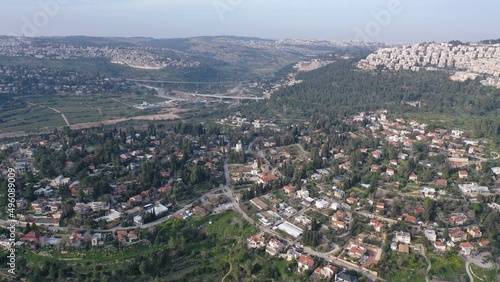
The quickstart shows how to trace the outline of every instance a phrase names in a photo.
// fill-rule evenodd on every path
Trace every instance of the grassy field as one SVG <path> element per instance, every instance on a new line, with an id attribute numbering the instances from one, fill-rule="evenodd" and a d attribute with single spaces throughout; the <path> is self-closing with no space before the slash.
<path id="1" fill-rule="evenodd" d="M 425 270 L 427 265 L 423 263 L 421 258 L 417 255 L 413 253 L 409 255 L 401 254 L 397 254 L 395 253 L 391 255 L 392 264 L 397 271 L 393 271 L 390 276 L 385 278 L 390 281 L 400 281 L 425 282 Z"/>
<path id="2" fill-rule="evenodd" d="M 428 257 L 430 258 L 432 266 L 430 273 L 429 272 L 430 277 L 438 277 L 443 280 L 448 279 L 456 278 L 461 276 L 465 277 L 467 276 L 464 262 L 462 258 L 457 254 L 452 254 L 440 256 L 432 253 L 428 253 Z"/>
<path id="3" fill-rule="evenodd" d="M 39 129 L 64 126 L 66 123 L 61 114 L 54 111 L 57 110 L 65 115 L 71 125 L 92 122 L 96 122 L 140 115 L 153 113 L 156 111 L 142 111 L 131 106 L 144 102 L 153 103 L 164 101 L 164 99 L 150 95 L 146 95 L 124 94 L 125 95 L 103 96 L 98 95 L 88 96 L 40 96 L 18 97 L 27 103 L 24 108 L 13 108 L 0 112 L 0 120 L 2 120 L 0 127 L 1 132 L 31 131 L 35 131 Z"/>
<path id="4" fill-rule="evenodd" d="M 167 281 L 220 281 L 226 275 L 226 281 L 238 281 L 250 275 L 260 276 L 260 271 L 267 271 L 266 275 L 272 275 L 280 279 L 275 281 L 296 281 L 297 276 L 289 271 L 290 263 L 283 261 L 278 261 L 270 265 L 268 256 L 263 250 L 253 251 L 243 247 L 246 243 L 246 239 L 258 231 L 255 227 L 249 224 L 234 212 L 231 211 L 198 219 L 193 218 L 188 220 L 171 220 L 163 223 L 157 227 L 157 232 L 153 236 L 142 230 L 141 237 L 149 239 L 151 243 L 138 243 L 134 246 L 127 247 L 93 248 L 87 250 L 73 249 L 63 254 L 57 249 L 45 248 L 35 251 L 20 252 L 19 256 L 26 259 L 28 269 L 40 269 L 39 273 L 43 273 L 52 265 L 59 265 L 65 271 L 71 272 L 69 277 L 76 277 L 78 281 L 91 277 L 122 275 L 122 281 L 150 281 L 155 277 L 168 277 Z M 140 265 L 142 261 L 147 261 L 149 272 L 141 274 Z M 54 278 L 52 281 L 61 281 Z"/>
<path id="5" fill-rule="evenodd" d="M 496 281 L 500 281 L 500 272 L 498 268 L 486 269 L 480 268 L 473 264 L 471 264 L 470 267 L 473 274 L 474 279 L 475 280 L 471 282 L 479 282 L 484 281 L 482 282 Z"/>

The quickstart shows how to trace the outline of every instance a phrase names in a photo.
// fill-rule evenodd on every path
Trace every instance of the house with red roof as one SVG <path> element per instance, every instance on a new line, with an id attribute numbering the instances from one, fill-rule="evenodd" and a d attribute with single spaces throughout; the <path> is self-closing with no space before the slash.
<path id="1" fill-rule="evenodd" d="M 277 180 L 277 178 L 274 174 L 270 173 L 268 174 L 266 174 L 260 177 L 258 181 L 259 184 L 268 185 L 273 182 Z"/>
<path id="2" fill-rule="evenodd" d="M 345 229 L 346 227 L 346 223 L 343 221 L 336 219 L 334 220 L 333 221 L 332 226 L 337 229 Z"/>
<path id="3" fill-rule="evenodd" d="M 165 185 L 167 186 L 163 186 L 157 189 L 158 192 L 161 193 L 166 193 L 172 189 L 174 187 L 170 185 Z"/>
<path id="4" fill-rule="evenodd" d="M 409 215 L 405 215 L 405 221 L 415 224 L 417 223 L 417 218 L 415 216 Z"/>
<path id="5" fill-rule="evenodd" d="M 470 226 L 468 227 L 467 228 L 467 233 L 471 235 L 473 239 L 474 238 L 478 238 L 482 237 L 482 233 L 479 227 L 475 226 Z"/>
<path id="6" fill-rule="evenodd" d="M 141 200 L 143 200 L 141 195 L 136 195 L 129 198 L 129 200 L 130 203 L 139 203 L 143 201 Z"/>
<path id="7" fill-rule="evenodd" d="M 468 172 L 464 170 L 460 170 L 458 173 L 459 178 L 462 179 L 467 179 L 468 177 Z"/>
<path id="8" fill-rule="evenodd" d="M 288 185 L 283 187 L 284 191 L 285 194 L 289 194 L 294 192 L 296 190 L 296 186 Z"/>
<path id="9" fill-rule="evenodd" d="M 386 170 L 386 174 L 389 176 L 394 176 L 395 172 L 396 171 L 392 168 L 387 168 Z"/>
<path id="10" fill-rule="evenodd" d="M 465 225 L 468 219 L 468 218 L 465 214 L 461 213 L 460 214 L 456 214 L 451 217 L 448 221 L 450 224 L 459 226 L 464 225 Z"/>
<path id="11" fill-rule="evenodd" d="M 329 264 L 327 264 L 327 265 L 319 267 L 317 267 L 314 271 L 314 275 L 318 276 L 321 279 L 329 279 L 337 272 L 337 268 L 336 267 Z"/>
<path id="12" fill-rule="evenodd" d="M 463 229 L 458 228 L 453 230 L 449 233 L 451 241 L 454 242 L 459 242 L 467 239 L 467 233 L 462 230 Z"/>
<path id="13" fill-rule="evenodd" d="M 301 273 L 307 271 L 308 271 L 313 267 L 314 263 L 314 259 L 309 255 L 301 255 L 298 261 L 298 272 Z"/>
<path id="14" fill-rule="evenodd" d="M 20 241 L 34 245 L 38 245 L 40 243 L 41 235 L 39 232 L 31 231 L 29 232 L 20 238 Z"/>
<path id="15" fill-rule="evenodd" d="M 371 165 L 371 172 L 378 172 L 380 168 L 380 166 L 376 164 L 372 164 L 374 165 Z"/>
<path id="16" fill-rule="evenodd" d="M 370 221 L 370 225 L 373 226 L 376 232 L 381 232 L 381 231 L 384 226 L 385 225 L 379 222 L 379 221 L 375 219 L 371 219 Z"/>
<path id="17" fill-rule="evenodd" d="M 484 240 L 480 242 L 479 241 L 479 246 L 481 247 L 485 247 L 489 245 L 490 244 L 489 240 Z"/>
<path id="18" fill-rule="evenodd" d="M 447 180 L 441 179 L 437 179 L 439 180 L 435 180 L 434 183 L 435 185 L 442 186 L 447 186 L 448 184 Z"/>
<path id="19" fill-rule="evenodd" d="M 271 238 L 269 242 L 266 247 L 266 252 L 270 254 L 272 256 L 274 256 L 278 254 L 283 250 L 284 246 L 282 242 L 275 238 Z"/>
<path id="20" fill-rule="evenodd" d="M 265 238 L 261 236 L 253 236 L 247 240 L 248 242 L 248 248 L 261 248 L 265 246 Z"/>
<path id="21" fill-rule="evenodd" d="M 445 243 L 439 241 L 435 241 L 433 244 L 435 249 L 440 252 L 445 252 L 447 247 Z"/>
<path id="22" fill-rule="evenodd" d="M 366 248 L 363 246 L 358 245 L 354 244 L 350 247 L 348 254 L 351 257 L 358 259 L 362 257 L 365 253 L 366 252 Z"/>
<path id="23" fill-rule="evenodd" d="M 459 244 L 460 248 L 459 254 L 466 256 L 470 255 L 473 250 L 475 249 L 473 244 L 469 242 L 463 242 Z"/>
<path id="24" fill-rule="evenodd" d="M 377 202 L 376 205 L 376 211 L 379 212 L 383 211 L 385 208 L 385 203 L 383 202 Z"/>
<path id="25" fill-rule="evenodd" d="M 350 197 L 346 199 L 346 202 L 350 205 L 354 204 L 358 202 L 358 199 L 353 197 Z"/>
<path id="26" fill-rule="evenodd" d="M 418 175 L 414 174 L 416 173 L 411 173 L 409 176 L 409 180 L 412 181 L 417 182 L 418 180 Z"/>

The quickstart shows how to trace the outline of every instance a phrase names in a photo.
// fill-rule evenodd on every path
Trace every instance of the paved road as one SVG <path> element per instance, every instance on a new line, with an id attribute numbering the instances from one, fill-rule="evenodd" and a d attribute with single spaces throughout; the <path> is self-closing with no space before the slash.
<path id="1" fill-rule="evenodd" d="M 156 83 L 175 84 L 230 84 L 243 83 L 248 81 L 237 82 L 235 81 L 229 81 L 209 82 L 196 82 L 176 81 L 168 81 L 150 80 L 130 79 L 126 79 L 127 81 L 145 83 Z"/>
<path id="2" fill-rule="evenodd" d="M 254 220 L 249 217 L 241 208 L 238 203 L 236 203 L 232 189 L 230 189 L 230 185 L 231 181 L 227 165 L 227 161 L 224 164 L 224 171 L 226 179 L 226 184 L 224 187 L 224 191 L 226 195 L 231 199 L 231 203 L 234 203 L 233 207 L 235 210 L 237 212 L 250 223 L 257 226 L 261 232 L 265 232 L 271 234 L 276 237 L 285 242 L 289 245 L 296 245 L 298 242 L 298 240 L 293 241 L 287 238 L 282 237 L 273 230 L 266 226 L 256 225 Z M 345 267 L 349 269 L 353 269 L 361 273 L 366 276 L 371 280 L 374 281 L 378 279 L 384 281 L 384 280 L 367 272 L 362 270 L 361 267 L 355 268 L 341 261 L 337 257 L 330 256 L 341 248 L 337 245 L 334 249 L 327 252 L 318 252 L 308 247 L 303 247 L 305 253 L 319 257 L 324 259 L 327 261 L 332 261 L 341 266 Z"/>
<path id="3" fill-rule="evenodd" d="M 467 259 L 465 265 L 467 273 L 469 277 L 470 282 L 473 282 L 474 280 L 474 278 L 470 271 L 470 261 L 468 260 Z"/>
<path id="4" fill-rule="evenodd" d="M 431 263 L 430 259 L 426 256 L 425 251 L 425 247 L 421 244 L 415 244 L 415 247 L 419 248 L 420 250 L 421 255 L 423 256 L 428 264 L 428 266 L 426 270 L 425 275 L 426 282 L 429 282 L 429 273 L 431 269 Z"/>

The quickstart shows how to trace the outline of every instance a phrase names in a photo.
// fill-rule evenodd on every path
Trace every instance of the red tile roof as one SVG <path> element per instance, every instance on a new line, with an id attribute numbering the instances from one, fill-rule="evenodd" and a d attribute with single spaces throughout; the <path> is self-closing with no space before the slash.
<path id="1" fill-rule="evenodd" d="M 314 260 L 311 256 L 301 255 L 301 257 L 299 259 L 299 263 L 306 265 L 311 266 L 314 264 Z"/>

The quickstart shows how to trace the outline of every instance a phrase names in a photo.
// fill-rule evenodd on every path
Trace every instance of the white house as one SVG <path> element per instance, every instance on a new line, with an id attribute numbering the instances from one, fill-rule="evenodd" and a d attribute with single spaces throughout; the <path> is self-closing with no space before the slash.
<path id="1" fill-rule="evenodd" d="M 410 244 L 411 242 L 411 238 L 410 233 L 401 231 L 397 231 L 399 232 L 396 232 L 396 235 L 394 240 L 397 242 L 405 243 L 406 244 Z"/>
<path id="2" fill-rule="evenodd" d="M 438 239 L 437 238 L 435 230 L 426 229 L 425 231 L 424 229 L 424 235 L 430 242 L 434 242 Z"/>
<path id="3" fill-rule="evenodd" d="M 322 199 L 315 201 L 316 208 L 321 209 L 326 209 L 330 206 L 329 202 L 323 199 Z"/>

